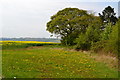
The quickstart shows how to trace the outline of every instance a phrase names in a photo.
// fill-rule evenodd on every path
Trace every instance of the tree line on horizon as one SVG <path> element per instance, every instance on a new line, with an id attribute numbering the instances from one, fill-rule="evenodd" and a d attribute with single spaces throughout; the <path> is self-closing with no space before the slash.
<path id="1" fill-rule="evenodd" d="M 47 23 L 47 28 L 46 30 L 53 34 L 55 34 L 59 37 L 61 37 L 61 44 L 68 46 L 74 46 L 75 49 L 80 50 L 92 50 L 96 52 L 101 51 L 101 50 L 104 51 L 111 53 L 118 53 L 118 44 L 120 44 L 120 40 L 118 40 L 118 31 L 120 24 L 120 17 L 116 17 L 116 13 L 114 12 L 114 8 L 110 7 L 112 6 L 107 6 L 102 12 L 103 13 L 99 13 L 99 16 L 95 16 L 94 14 L 89 12 L 85 10 L 81 10 L 77 8 L 66 8 L 57 12 L 55 15 L 51 16 L 51 20 Z"/>

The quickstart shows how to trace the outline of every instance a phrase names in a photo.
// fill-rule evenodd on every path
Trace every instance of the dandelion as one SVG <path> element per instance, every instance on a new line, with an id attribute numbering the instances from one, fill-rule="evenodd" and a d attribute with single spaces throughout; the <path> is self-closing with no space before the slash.
<path id="1" fill-rule="evenodd" d="M 16 79 L 16 77 L 13 78 Z"/>

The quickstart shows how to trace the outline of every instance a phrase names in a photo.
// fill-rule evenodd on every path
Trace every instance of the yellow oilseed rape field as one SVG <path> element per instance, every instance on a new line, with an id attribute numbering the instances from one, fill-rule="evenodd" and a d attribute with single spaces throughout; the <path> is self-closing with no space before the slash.
<path id="1" fill-rule="evenodd" d="M 47 42 L 33 41 L 0 41 L 0 45 L 2 46 L 2 49 L 10 49 L 14 48 L 12 49 L 17 48 L 24 48 L 33 46 L 37 46 L 50 45 L 58 45 L 60 43 L 51 42 Z"/>
<path id="2" fill-rule="evenodd" d="M 53 42 L 46 42 L 34 41 L 0 41 L 0 45 L 2 42 L 3 44 L 6 43 L 6 44 L 9 43 L 7 44 L 12 43 L 47 43 L 45 44 L 50 43 L 55 43 Z"/>

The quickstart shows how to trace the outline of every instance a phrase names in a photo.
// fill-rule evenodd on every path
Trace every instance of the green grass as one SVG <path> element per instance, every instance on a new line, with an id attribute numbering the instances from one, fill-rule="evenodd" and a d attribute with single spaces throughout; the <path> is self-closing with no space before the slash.
<path id="1" fill-rule="evenodd" d="M 15 49 L 20 49 L 34 46 L 41 46 L 45 45 L 43 46 L 48 45 L 61 45 L 58 43 L 49 43 L 45 42 L 41 43 L 43 42 L 39 43 L 23 43 L 11 41 L 12 42 L 9 41 L 5 41 L 7 42 L 3 42 L 2 45 L 2 50 Z M 26 42 L 27 42 L 27 41 L 26 40 Z M 32 42 L 32 41 L 31 40 L 31 42 Z M 33 42 L 34 42 L 34 41 L 33 40 Z M 1 46 L 1 45 L 0 44 L 0 46 Z M 1 48 L 0 47 L 0 49 L 1 49 Z"/>
<path id="2" fill-rule="evenodd" d="M 115 78 L 119 77 L 116 75 L 118 75 L 117 71 L 113 69 L 108 67 L 103 63 L 97 62 L 92 58 L 90 58 L 90 56 L 81 52 L 74 51 L 58 45 L 46 45 L 44 46 L 35 47 L 25 48 L 21 48 L 3 49 L 2 54 L 2 69 L 3 77 L 7 78 L 11 78 L 15 77 L 20 78 Z"/>

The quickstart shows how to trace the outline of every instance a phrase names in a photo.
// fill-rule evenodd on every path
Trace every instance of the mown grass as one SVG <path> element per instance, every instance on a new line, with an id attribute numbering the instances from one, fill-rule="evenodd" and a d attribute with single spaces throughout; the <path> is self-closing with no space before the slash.
<path id="1" fill-rule="evenodd" d="M 81 52 L 70 50 L 67 49 L 67 48 L 59 46 L 60 45 L 48 45 L 42 46 L 44 45 L 36 47 L 35 45 L 34 47 L 20 48 L 3 49 L 2 54 L 2 69 L 3 77 L 8 78 L 15 78 L 13 77 L 20 78 L 115 78 L 119 77 L 116 75 L 118 75 L 117 71 L 113 69 L 108 67 L 103 63 L 95 61 L 95 60 L 88 55 Z"/>

